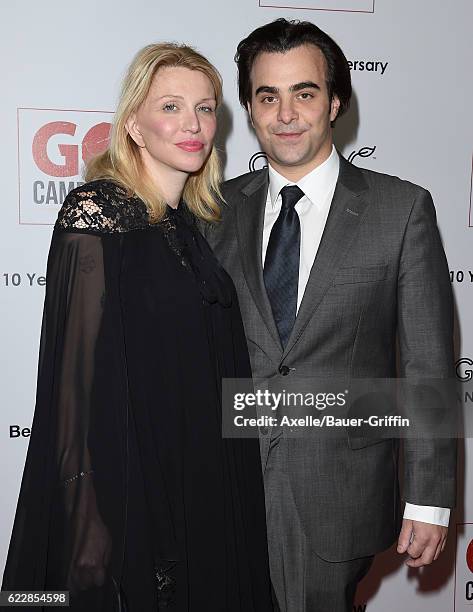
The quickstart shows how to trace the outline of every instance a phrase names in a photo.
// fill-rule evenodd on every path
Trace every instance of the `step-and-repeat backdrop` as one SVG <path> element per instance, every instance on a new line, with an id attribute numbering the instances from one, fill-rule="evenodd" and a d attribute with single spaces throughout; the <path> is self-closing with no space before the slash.
<path id="1" fill-rule="evenodd" d="M 224 79 L 225 104 L 220 115 L 219 141 L 227 178 L 259 167 L 265 162 L 237 99 L 234 55 L 237 42 L 256 27 L 278 17 L 311 20 L 336 38 L 351 62 L 354 96 L 350 111 L 335 128 L 337 146 L 354 164 L 403 177 L 428 188 L 433 194 L 456 297 L 457 331 L 456 375 L 467 382 L 473 376 L 473 224 L 472 173 L 473 132 L 471 119 L 473 3 L 469 0 L 242 0 L 238 2 L 176 0 L 172 2 L 112 0 L 71 2 L 27 0 L 2 6 L 0 117 L 2 122 L 0 236 L 1 358 L 0 379 L 0 480 L 2 487 L 0 506 L 0 572 L 4 565 L 32 419 L 47 252 L 54 220 L 65 194 L 80 182 L 83 162 L 104 146 L 113 116 L 120 82 L 126 67 L 137 50 L 148 43 L 164 40 L 192 43 L 220 69 Z M 370 575 L 358 589 L 357 611 L 433 611 L 470 610 L 473 603 L 473 485 L 469 476 L 473 462 L 473 444 L 467 439 L 461 448 L 460 502 L 452 518 L 447 550 L 436 565 L 421 571 L 408 570 L 393 548 L 379 556 Z M 473 394 L 462 393 L 459 399 L 467 410 L 473 410 Z"/>

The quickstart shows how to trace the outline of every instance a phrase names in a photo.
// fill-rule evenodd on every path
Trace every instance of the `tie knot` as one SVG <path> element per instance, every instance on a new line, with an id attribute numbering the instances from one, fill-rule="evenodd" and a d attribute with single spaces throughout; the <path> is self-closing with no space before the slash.
<path id="1" fill-rule="evenodd" d="M 282 198 L 282 209 L 288 209 L 293 208 L 300 199 L 304 196 L 304 192 L 296 185 L 290 185 L 282 188 L 280 193 Z"/>

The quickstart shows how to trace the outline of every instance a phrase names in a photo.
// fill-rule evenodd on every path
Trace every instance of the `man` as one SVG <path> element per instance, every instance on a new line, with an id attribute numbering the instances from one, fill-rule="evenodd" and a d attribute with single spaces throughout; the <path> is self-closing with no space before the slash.
<path id="1" fill-rule="evenodd" d="M 346 59 L 338 45 L 314 24 L 279 19 L 254 31 L 238 45 L 239 93 L 270 167 L 238 177 L 223 184 L 223 222 L 205 230 L 208 240 L 237 286 L 254 376 L 263 379 L 300 376 L 372 378 L 396 377 L 396 338 L 399 346 L 399 377 L 442 379 L 452 376 L 452 298 L 447 266 L 438 231 L 430 193 L 401 179 L 356 168 L 336 153 L 332 141 L 332 124 L 347 109 L 351 94 L 350 70 Z M 276 610 L 284 612 L 334 612 L 351 610 L 357 583 L 367 573 L 374 555 L 398 540 L 398 553 L 408 554 L 407 566 L 420 568 L 436 559 L 445 546 L 450 509 L 455 501 L 455 442 L 447 440 L 405 440 L 403 499 L 406 503 L 401 527 L 397 469 L 398 440 L 352 436 L 352 432 L 336 439 L 288 439 L 279 429 L 262 430 L 260 438 L 266 497 L 270 563 Z"/>

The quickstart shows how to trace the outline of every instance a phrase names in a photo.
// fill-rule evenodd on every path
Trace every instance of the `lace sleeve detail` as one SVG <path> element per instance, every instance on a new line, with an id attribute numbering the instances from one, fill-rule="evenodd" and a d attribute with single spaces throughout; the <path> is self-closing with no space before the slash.
<path id="1" fill-rule="evenodd" d="M 121 233 L 136 229 L 142 229 L 149 225 L 148 213 L 145 204 L 138 198 L 129 196 L 124 188 L 109 181 L 94 181 L 72 190 L 67 196 L 59 213 L 56 223 L 57 228 L 69 231 L 82 231 L 100 234 Z"/>

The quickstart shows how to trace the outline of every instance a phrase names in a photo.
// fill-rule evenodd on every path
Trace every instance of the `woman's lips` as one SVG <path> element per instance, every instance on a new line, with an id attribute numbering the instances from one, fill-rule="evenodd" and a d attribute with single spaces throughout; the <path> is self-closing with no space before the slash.
<path id="1" fill-rule="evenodd" d="M 192 140 L 190 141 L 183 141 L 175 145 L 182 149 L 189 152 L 196 152 L 201 150 L 205 147 L 203 143 L 199 141 Z"/>

